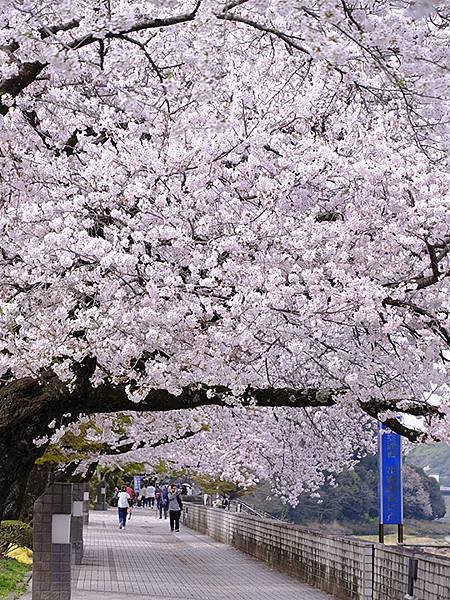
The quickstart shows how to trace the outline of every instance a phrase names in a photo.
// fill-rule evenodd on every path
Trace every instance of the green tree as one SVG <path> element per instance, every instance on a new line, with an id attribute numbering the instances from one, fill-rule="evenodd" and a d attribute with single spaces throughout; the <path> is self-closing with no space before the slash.
<path id="1" fill-rule="evenodd" d="M 361 523 L 369 523 L 378 517 L 378 474 L 377 457 L 373 454 L 362 459 L 353 470 L 348 470 L 341 473 L 336 477 L 336 486 L 328 483 L 321 487 L 319 491 L 319 498 L 310 496 L 305 494 L 300 496 L 298 505 L 294 508 L 290 508 L 288 513 L 289 519 L 299 523 L 305 523 L 309 521 L 327 522 L 338 521 L 347 521 Z M 422 469 L 405 463 L 403 471 L 404 490 L 404 512 L 405 518 L 412 518 L 420 520 L 429 520 L 441 517 L 445 514 L 445 504 L 437 482 L 432 478 L 428 477 Z"/>
<path id="2" fill-rule="evenodd" d="M 418 466 L 434 474 L 439 474 L 440 478 L 440 482 L 444 485 L 450 485 L 450 445 L 440 441 L 439 443 L 422 445 L 415 445 L 412 451 L 407 455 L 405 460 L 409 464 Z"/>

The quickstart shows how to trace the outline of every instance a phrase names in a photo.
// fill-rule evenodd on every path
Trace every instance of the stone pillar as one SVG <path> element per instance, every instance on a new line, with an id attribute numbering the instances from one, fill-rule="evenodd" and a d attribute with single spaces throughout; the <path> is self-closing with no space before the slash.
<path id="1" fill-rule="evenodd" d="M 72 552 L 72 559 L 75 564 L 81 564 L 83 552 L 83 505 L 84 483 L 73 483 L 72 506 L 71 538 Z"/>
<path id="2" fill-rule="evenodd" d="M 71 522 L 72 500 L 72 484 L 64 483 L 54 483 L 35 501 L 33 516 L 33 565 L 32 588 L 32 600 L 71 600 Z"/>
<path id="3" fill-rule="evenodd" d="M 107 510 L 106 495 L 106 482 L 102 479 L 97 486 L 97 496 L 96 503 L 94 507 L 94 511 L 102 511 Z"/>
<path id="4" fill-rule="evenodd" d="M 89 521 L 89 483 L 83 483 L 83 523 L 84 525 L 88 525 Z"/>

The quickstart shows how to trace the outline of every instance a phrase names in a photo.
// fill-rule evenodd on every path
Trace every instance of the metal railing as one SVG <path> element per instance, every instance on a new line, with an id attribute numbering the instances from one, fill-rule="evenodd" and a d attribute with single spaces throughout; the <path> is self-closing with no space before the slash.
<path id="1" fill-rule="evenodd" d="M 197 495 L 193 495 L 187 496 L 189 495 L 183 495 L 182 498 L 183 503 L 203 504 L 203 495 L 199 494 Z"/>
<path id="2" fill-rule="evenodd" d="M 230 511 L 230 512 L 243 513 L 267 519 L 275 520 L 279 522 L 288 522 L 267 512 L 253 506 L 239 499 L 234 499 L 226 503 L 221 503 L 217 504 L 218 501 L 213 501 L 213 499 L 209 494 L 206 502 L 203 494 L 196 494 L 198 495 L 182 496 L 183 502 L 191 504 L 200 504 L 224 509 Z"/>
<path id="3" fill-rule="evenodd" d="M 281 522 L 286 522 L 281 519 L 261 509 L 252 506 L 240 500 L 231 500 L 228 505 L 227 509 L 233 512 L 243 513 L 248 514 L 262 518 L 274 520 Z"/>

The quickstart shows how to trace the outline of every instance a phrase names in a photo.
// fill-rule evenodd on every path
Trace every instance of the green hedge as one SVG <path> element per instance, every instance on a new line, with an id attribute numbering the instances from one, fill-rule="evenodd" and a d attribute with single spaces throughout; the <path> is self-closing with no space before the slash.
<path id="1" fill-rule="evenodd" d="M 13 520 L 8 520 L 0 522 L 0 556 L 5 554 L 8 550 L 9 546 L 13 544 L 19 547 L 24 547 L 32 549 L 32 527 L 28 524 L 21 521 Z"/>

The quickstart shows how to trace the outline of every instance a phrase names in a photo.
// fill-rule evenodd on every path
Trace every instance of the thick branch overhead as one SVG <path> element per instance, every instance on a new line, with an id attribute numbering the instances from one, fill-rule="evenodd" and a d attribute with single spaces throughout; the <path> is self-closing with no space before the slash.
<path id="1" fill-rule="evenodd" d="M 174 395 L 163 389 L 154 389 L 139 403 L 134 402 L 129 398 L 126 385 L 114 385 L 110 383 L 104 383 L 97 387 L 93 387 L 88 380 L 81 378 L 72 391 L 54 375 L 42 383 L 29 378 L 9 383 L 0 390 L 0 431 L 6 430 L 41 414 L 49 414 L 49 420 L 66 415 L 76 416 L 82 414 L 112 413 L 124 411 L 141 411 L 162 412 L 193 409 L 203 406 L 226 406 L 285 407 L 297 408 L 301 407 L 320 408 L 332 407 L 345 390 L 341 389 L 319 389 L 313 388 L 296 390 L 287 388 L 275 389 L 255 389 L 249 388 L 240 396 L 235 396 L 229 388 L 217 386 L 211 387 L 200 385 L 184 388 L 179 395 Z M 370 401 L 360 403 L 362 410 L 376 419 L 384 412 L 398 410 L 396 402 L 385 402 Z M 437 407 L 425 403 L 411 402 L 405 408 L 403 404 L 401 411 L 416 416 L 441 416 Z M 418 437 L 418 433 L 394 420 L 388 420 L 393 429 L 414 440 Z M 79 373 L 87 374 L 82 368 Z"/>

